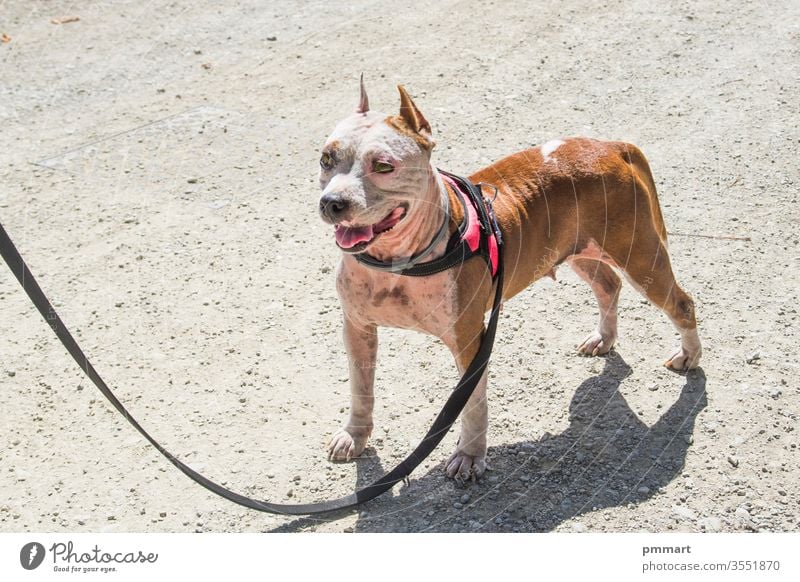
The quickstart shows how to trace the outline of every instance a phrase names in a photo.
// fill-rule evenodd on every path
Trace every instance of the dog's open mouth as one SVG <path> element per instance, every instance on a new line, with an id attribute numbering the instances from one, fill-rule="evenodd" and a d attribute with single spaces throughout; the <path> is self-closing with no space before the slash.
<path id="1" fill-rule="evenodd" d="M 389 231 L 393 228 L 405 217 L 407 209 L 407 205 L 402 205 L 397 207 L 388 215 L 383 219 L 375 224 L 364 226 L 355 225 L 342 222 L 334 225 L 336 242 L 339 247 L 344 251 L 348 253 L 357 253 L 364 250 L 381 234 Z"/>

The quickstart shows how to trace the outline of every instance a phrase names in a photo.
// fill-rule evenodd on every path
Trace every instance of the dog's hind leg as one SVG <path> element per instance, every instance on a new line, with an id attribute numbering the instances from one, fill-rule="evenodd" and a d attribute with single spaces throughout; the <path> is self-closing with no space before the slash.
<path id="1" fill-rule="evenodd" d="M 612 349 L 617 337 L 617 308 L 621 282 L 619 277 L 612 267 L 600 261 L 586 258 L 573 257 L 565 260 L 570 266 L 591 288 L 597 300 L 600 314 L 599 323 L 595 331 L 588 335 L 578 347 L 580 353 L 593 356 L 606 354 Z"/>
<path id="2" fill-rule="evenodd" d="M 666 367 L 680 371 L 698 367 L 702 351 L 697 329 L 693 299 L 676 282 L 665 244 L 653 234 L 646 237 L 638 236 L 634 242 L 635 254 L 631 253 L 625 263 L 621 263 L 622 255 L 610 249 L 605 249 L 614 256 L 630 283 L 653 304 L 665 312 L 677 329 L 681 336 L 681 347 L 663 363 Z"/>

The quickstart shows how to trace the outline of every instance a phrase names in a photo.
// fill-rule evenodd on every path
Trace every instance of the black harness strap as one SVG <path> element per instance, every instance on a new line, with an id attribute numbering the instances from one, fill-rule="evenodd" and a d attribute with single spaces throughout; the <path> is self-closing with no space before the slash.
<path id="1" fill-rule="evenodd" d="M 413 452 L 391 471 L 378 480 L 348 496 L 324 502 L 304 504 L 282 504 L 256 500 L 234 492 L 205 477 L 178 459 L 155 440 L 136 420 L 116 397 L 97 372 L 73 337 L 44 293 L 2 225 L 0 223 L 0 253 L 34 305 L 73 358 L 98 389 L 138 432 L 176 467 L 190 478 L 210 491 L 237 504 L 260 511 L 277 514 L 302 515 L 323 513 L 352 507 L 376 497 L 406 478 L 439 444 L 462 411 L 487 366 L 492 351 L 502 295 L 502 258 L 498 265 L 495 296 L 490 317 L 477 354 L 449 397 L 427 433 Z"/>

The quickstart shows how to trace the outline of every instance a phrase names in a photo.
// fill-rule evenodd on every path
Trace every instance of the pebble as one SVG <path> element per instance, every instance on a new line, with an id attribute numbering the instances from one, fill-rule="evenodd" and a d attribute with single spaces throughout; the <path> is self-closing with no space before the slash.
<path id="1" fill-rule="evenodd" d="M 637 493 L 642 494 L 646 494 L 650 493 L 650 488 L 646 486 L 641 486 L 637 489 Z"/>
<path id="2" fill-rule="evenodd" d="M 738 518 L 743 521 L 750 522 L 751 517 L 748 511 L 745 507 L 740 506 L 736 510 L 734 514 Z"/>
<path id="3" fill-rule="evenodd" d="M 760 360 L 761 358 L 760 352 L 756 351 L 752 353 L 746 358 L 746 363 L 748 364 L 752 364 Z"/>
<path id="4" fill-rule="evenodd" d="M 674 505 L 672 508 L 672 511 L 674 515 L 682 519 L 693 520 L 696 518 L 695 514 L 692 510 L 687 507 Z"/>
<path id="5" fill-rule="evenodd" d="M 460 501 L 463 504 L 467 504 L 470 500 L 470 496 L 469 494 L 465 494 L 461 496 Z"/>
<path id="6" fill-rule="evenodd" d="M 699 521 L 699 525 L 709 532 L 718 532 L 722 530 L 724 526 L 722 520 L 716 517 L 711 516 L 703 518 Z"/>
<path id="7" fill-rule="evenodd" d="M 7 373 L 8 376 L 11 377 L 15 377 L 16 373 L 16 372 L 12 370 L 8 370 Z"/>
<path id="8" fill-rule="evenodd" d="M 461 509 L 463 508 L 463 504 L 459 502 L 456 502 L 452 504 L 455 509 Z"/>
<path id="9" fill-rule="evenodd" d="M 580 522 L 574 522 L 571 527 L 574 532 L 582 533 L 587 531 L 587 529 L 586 525 Z"/>
<path id="10" fill-rule="evenodd" d="M 727 460 L 731 466 L 735 468 L 739 466 L 739 459 L 732 455 L 727 456 Z"/>

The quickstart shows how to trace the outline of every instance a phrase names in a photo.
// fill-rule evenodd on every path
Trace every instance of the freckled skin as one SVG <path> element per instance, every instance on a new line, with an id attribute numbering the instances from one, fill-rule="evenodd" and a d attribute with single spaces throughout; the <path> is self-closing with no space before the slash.
<path id="1" fill-rule="evenodd" d="M 494 184 L 498 191 L 494 206 L 504 239 L 505 282 L 502 299 L 509 299 L 543 276 L 553 276 L 557 266 L 566 261 L 595 292 L 602 317 L 597 329 L 579 347 L 579 352 L 593 356 L 609 352 L 616 338 L 617 304 L 621 282 L 616 270 L 621 271 L 634 287 L 668 315 L 681 333 L 681 347 L 664 365 L 679 370 L 697 367 L 701 353 L 692 300 L 675 282 L 666 248 L 667 235 L 647 161 L 634 145 L 579 138 L 549 141 L 544 151 L 534 148 L 513 154 L 470 176 L 471 182 Z M 369 269 L 344 252 L 335 277 L 344 317 L 344 339 L 350 367 L 351 405 L 349 420 L 332 438 L 328 448 L 330 459 L 348 460 L 362 453 L 372 429 L 374 373 L 378 346 L 377 327 L 386 326 L 417 330 L 438 337 L 451 351 L 461 374 L 477 352 L 484 329 L 484 316 L 493 299 L 493 287 L 487 264 L 477 257 L 456 268 L 426 277 L 407 277 Z M 442 224 L 448 199 L 452 213 L 447 227 L 452 235 L 462 218 L 459 202 L 429 162 L 433 145 L 430 125 L 401 87 L 401 114 L 391 117 L 365 109 L 366 95 L 363 89 L 357 112 L 339 123 L 322 150 L 336 159 L 336 165 L 319 173 L 323 194 L 334 191 L 346 197 L 350 205 L 346 220 L 357 225 L 375 225 L 401 203 L 408 205 L 406 215 L 395 227 L 370 241 L 365 251 L 382 261 L 413 256 L 428 245 Z M 446 464 L 446 474 L 457 479 L 478 478 L 486 468 L 488 415 L 485 374 L 463 411 L 458 447 Z M 375 156 L 391 160 L 394 170 L 384 176 L 372 171 Z M 446 249 L 443 241 L 429 258 L 440 257 Z"/>

